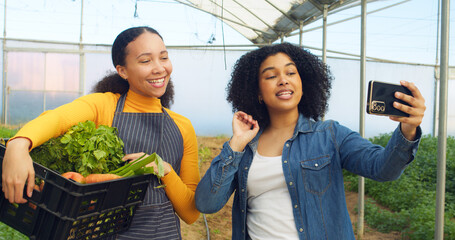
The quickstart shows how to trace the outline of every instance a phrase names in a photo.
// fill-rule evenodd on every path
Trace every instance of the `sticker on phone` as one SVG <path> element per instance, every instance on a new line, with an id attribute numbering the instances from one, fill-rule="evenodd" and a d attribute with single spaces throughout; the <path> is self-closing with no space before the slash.
<path id="1" fill-rule="evenodd" d="M 373 113 L 384 113 L 386 109 L 386 107 L 385 102 L 381 101 L 372 101 L 372 105 L 370 110 L 372 114 Z"/>

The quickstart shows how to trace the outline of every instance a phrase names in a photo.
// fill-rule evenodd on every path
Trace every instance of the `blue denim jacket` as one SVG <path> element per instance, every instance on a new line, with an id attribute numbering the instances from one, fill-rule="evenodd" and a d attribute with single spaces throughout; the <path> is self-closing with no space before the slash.
<path id="1" fill-rule="evenodd" d="M 292 138 L 285 142 L 282 153 L 282 167 L 292 203 L 295 225 L 301 239 L 315 240 L 322 239 L 355 239 L 346 204 L 342 172 L 343 168 L 356 174 L 379 181 L 388 181 L 397 179 L 409 163 L 413 160 L 420 141 L 421 131 L 419 126 L 416 141 L 409 141 L 402 135 L 399 126 L 394 132 L 386 148 L 373 144 L 353 131 L 335 121 L 314 121 L 300 115 Z M 246 226 L 247 202 L 247 182 L 249 169 L 261 132 L 246 146 L 243 152 L 234 152 L 230 147 L 228 142 L 224 143 L 222 151 L 212 162 L 210 167 L 198 185 L 195 197 L 197 209 L 203 213 L 214 213 L 220 210 L 226 203 L 235 190 L 235 194 L 232 211 L 232 240 L 249 239 Z"/>

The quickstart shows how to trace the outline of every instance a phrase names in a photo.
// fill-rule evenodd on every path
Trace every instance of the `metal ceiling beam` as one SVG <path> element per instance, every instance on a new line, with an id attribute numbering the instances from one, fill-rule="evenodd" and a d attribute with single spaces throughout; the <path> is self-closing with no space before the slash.
<path id="1" fill-rule="evenodd" d="M 270 29 L 276 33 L 278 36 L 278 32 L 275 31 L 273 27 L 274 26 L 271 26 L 261 18 L 254 13 L 243 5 L 237 1 L 235 0 L 232 1 L 234 2 L 247 11 L 252 15 L 263 23 Z"/>
<path id="2" fill-rule="evenodd" d="M 381 8 L 368 12 L 367 15 L 370 14 L 378 12 L 404 3 L 411 1 L 409 0 L 404 0 L 404 1 L 397 3 Z M 344 19 L 328 24 L 326 25 L 329 26 L 335 25 L 337 24 L 351 20 L 361 17 L 361 15 L 358 15 Z M 310 29 L 304 30 L 302 30 L 303 33 L 308 32 L 322 28 L 322 26 L 318 26 Z M 287 37 L 294 36 L 300 34 L 299 32 L 295 32 L 297 33 L 292 33 L 286 36 L 289 36 Z M 294 31 L 298 29 L 293 30 Z"/>
<path id="3" fill-rule="evenodd" d="M 225 8 L 212 0 L 209 0 L 209 1 L 222 9 L 222 11 L 225 11 L 231 14 L 232 15 L 241 22 L 243 23 L 241 24 L 246 24 L 242 19 L 235 14 Z M 258 33 L 259 32 L 253 29 L 250 30 L 254 31 L 258 36 L 262 35 Z M 253 13 L 249 12 L 252 14 L 256 17 Z M 268 27 L 270 26 L 266 24 Z M 222 19 L 225 17 L 220 18 Z M 258 18 L 258 19 L 262 20 L 259 18 Z M 236 2 L 235 0 L 233 1 Z M 213 15 L 212 12 L 211 14 Z"/>
<path id="4" fill-rule="evenodd" d="M 347 4 L 345 0 L 345 4 L 346 6 L 335 9 L 332 12 L 331 10 L 331 14 L 346 10 L 354 7 L 359 6 L 361 5 L 360 0 L 350 0 Z M 368 0 L 367 3 L 367 4 L 373 2 L 378 1 L 380 0 Z"/>
<path id="5" fill-rule="evenodd" d="M 289 15 L 285 12 L 280 9 L 272 3 L 270 1 L 266 0 L 263 1 L 267 2 L 270 5 L 276 9 L 287 18 L 292 21 L 295 25 L 299 26 L 299 23 L 297 19 L 295 19 Z"/>
<path id="6" fill-rule="evenodd" d="M 353 2 L 358 1 L 360 0 L 349 0 L 345 1 L 341 0 L 335 3 L 330 5 L 326 4 L 322 5 L 318 3 L 314 0 L 308 0 L 314 7 L 321 11 L 321 15 L 317 16 L 313 16 L 303 21 L 301 20 L 303 19 L 297 19 L 299 22 L 299 24 L 295 24 L 298 26 L 295 28 L 291 28 L 291 30 L 285 33 L 285 37 L 294 36 L 289 34 L 298 29 L 301 31 L 302 25 L 304 26 L 321 18 L 324 14 L 324 9 L 326 5 L 327 14 L 329 12 L 330 12 L 338 7 L 342 4 L 350 4 Z M 300 32 L 293 35 L 301 34 L 303 32 Z M 372 1 L 378 1 L 376 0 L 369 0 Z"/>
<path id="7" fill-rule="evenodd" d="M 315 6 L 319 11 L 323 12 L 323 6 L 315 1 L 316 0 L 308 0 L 308 2 L 309 2 Z"/>
<path id="8" fill-rule="evenodd" d="M 353 7 L 359 6 L 361 4 L 359 3 L 355 3 L 355 4 L 353 3 L 361 0 L 346 0 L 341 4 L 348 5 L 342 8 L 334 8 L 334 5 L 331 5 L 328 10 L 329 10 L 329 15 L 331 15 L 344 10 L 349 9 Z M 314 21 L 319 20 L 322 16 L 322 14 L 321 15 L 317 16 L 313 16 Z M 375 2 L 380 0 L 368 0 L 367 3 Z M 321 9 L 321 14 L 322 12 L 322 10 Z M 340 5 L 335 5 L 338 6 Z M 352 5 L 349 5 L 350 4 Z"/>
<path id="9" fill-rule="evenodd" d="M 228 21 L 237 25 L 256 31 L 263 33 L 265 35 L 272 35 L 269 33 L 264 31 L 247 25 L 243 23 L 238 22 L 234 20 L 226 18 L 227 17 L 222 17 L 219 15 L 208 11 L 198 7 L 195 5 L 189 4 L 180 0 L 173 0 L 175 1 L 182 4 L 196 9 L 212 15 L 218 18 L 223 21 Z"/>
<path id="10" fill-rule="evenodd" d="M 239 17 L 235 14 L 230 11 L 212 0 L 209 0 L 209 1 L 217 6 L 222 9 L 224 9 L 221 11 L 225 11 L 231 14 L 232 15 L 241 22 L 245 24 L 245 22 Z"/>
<path id="11" fill-rule="evenodd" d="M 338 1 L 334 3 L 329 5 L 328 10 L 328 11 L 332 11 L 333 9 L 337 8 L 341 5 L 344 4 L 344 1 Z"/>

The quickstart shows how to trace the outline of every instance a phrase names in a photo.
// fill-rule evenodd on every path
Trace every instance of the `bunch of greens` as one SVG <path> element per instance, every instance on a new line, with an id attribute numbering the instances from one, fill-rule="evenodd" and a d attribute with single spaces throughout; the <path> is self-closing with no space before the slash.
<path id="1" fill-rule="evenodd" d="M 63 135 L 49 140 L 40 146 L 32 150 L 30 154 L 33 160 L 38 163 L 55 171 L 62 173 L 72 171 L 80 173 L 84 176 L 93 173 L 106 173 L 118 168 L 123 161 L 120 159 L 124 156 L 123 151 L 123 142 L 118 136 L 117 128 L 100 125 L 97 129 L 94 122 L 90 121 L 81 122 L 73 126 Z"/>
<path id="2" fill-rule="evenodd" d="M 109 172 L 109 173 L 124 177 L 148 174 L 153 174 L 157 176 L 160 183 L 160 178 L 164 176 L 164 167 L 162 158 L 155 152 L 150 155 L 146 156 L 147 154 L 142 155 L 140 158 L 133 160 L 119 168 Z M 152 166 L 147 167 L 148 163 L 155 163 L 156 169 Z M 162 184 L 155 188 L 161 188 L 166 186 Z"/>

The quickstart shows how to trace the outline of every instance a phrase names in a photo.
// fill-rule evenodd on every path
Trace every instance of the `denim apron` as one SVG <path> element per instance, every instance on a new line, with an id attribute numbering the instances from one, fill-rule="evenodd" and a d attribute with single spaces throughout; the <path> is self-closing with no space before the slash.
<path id="1" fill-rule="evenodd" d="M 113 121 L 112 126 L 117 128 L 119 132 L 119 136 L 124 142 L 124 154 L 143 152 L 149 154 L 156 152 L 162 159 L 170 164 L 178 175 L 183 154 L 183 139 L 180 131 L 173 120 L 162 107 L 163 113 L 127 113 L 123 112 L 126 96 L 124 93 L 119 99 Z M 166 194 L 164 188 L 154 188 L 160 185 L 157 177 L 153 176 L 151 183 L 148 187 L 143 203 L 137 208 L 130 227 L 126 232 L 117 235 L 118 240 L 135 239 L 160 240 L 181 239 L 180 226 L 180 222 L 179 218 L 174 211 L 173 207 Z"/>

